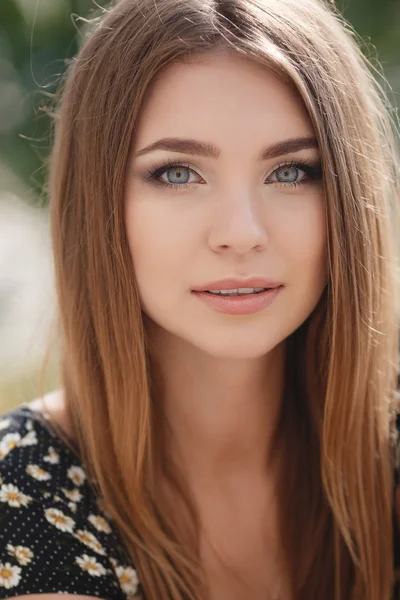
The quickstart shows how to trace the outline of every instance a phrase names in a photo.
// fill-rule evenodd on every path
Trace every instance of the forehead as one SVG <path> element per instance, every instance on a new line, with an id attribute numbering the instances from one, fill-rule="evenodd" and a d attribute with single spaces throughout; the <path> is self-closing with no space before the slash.
<path id="1" fill-rule="evenodd" d="M 304 105 L 295 90 L 272 71 L 253 61 L 237 56 L 216 54 L 189 61 L 173 63 L 164 69 L 153 82 L 147 93 L 141 111 L 136 132 L 137 144 L 150 143 L 158 138 L 172 136 L 193 137 L 214 142 L 221 147 L 242 141 L 245 146 L 277 141 L 296 135 L 309 135 L 314 132 Z"/>

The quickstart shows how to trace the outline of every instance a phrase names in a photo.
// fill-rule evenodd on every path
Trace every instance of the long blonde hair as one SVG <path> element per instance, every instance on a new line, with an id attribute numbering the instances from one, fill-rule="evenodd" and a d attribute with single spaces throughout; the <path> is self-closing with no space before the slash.
<path id="1" fill-rule="evenodd" d="M 122 0 L 98 18 L 69 69 L 60 93 L 49 179 L 51 225 L 62 344 L 62 384 L 83 461 L 122 537 L 148 599 L 201 600 L 207 598 L 206 580 L 199 559 L 196 510 L 167 455 L 157 396 L 162 386 L 148 341 L 124 225 L 123 206 L 126 167 L 137 120 L 147 87 L 164 66 L 192 55 L 222 50 L 243 55 L 276 72 L 298 91 L 317 134 L 323 167 L 328 235 L 329 282 L 316 310 L 287 341 L 287 374 L 282 425 L 286 447 L 284 477 L 281 482 L 282 514 L 281 529 L 295 600 L 389 600 L 392 592 L 393 415 L 398 362 L 397 205 L 399 198 L 397 132 L 383 88 L 357 43 L 356 36 L 333 7 L 316 0 Z M 168 502 L 159 485 L 161 472 L 172 481 L 191 515 L 195 536 L 185 536 L 171 517 Z"/>

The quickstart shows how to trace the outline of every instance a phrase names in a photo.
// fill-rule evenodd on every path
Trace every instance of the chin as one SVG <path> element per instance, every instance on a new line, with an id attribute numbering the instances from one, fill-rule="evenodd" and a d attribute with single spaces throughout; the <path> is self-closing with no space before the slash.
<path id="1" fill-rule="evenodd" d="M 218 338 L 203 340 L 192 340 L 191 343 L 199 350 L 215 358 L 230 360 L 252 360 L 261 358 L 277 347 L 282 340 L 268 340 L 266 336 L 259 339 L 251 339 L 246 342 L 233 340 L 232 337 L 227 337 L 223 340 L 222 336 Z"/>

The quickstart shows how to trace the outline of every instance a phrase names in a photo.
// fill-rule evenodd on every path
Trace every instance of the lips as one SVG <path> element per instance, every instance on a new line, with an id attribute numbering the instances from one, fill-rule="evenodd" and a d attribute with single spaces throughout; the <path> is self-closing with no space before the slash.
<path id="1" fill-rule="evenodd" d="M 244 288 L 261 288 L 270 289 L 280 287 L 282 284 L 276 281 L 259 276 L 241 279 L 235 278 L 228 278 L 206 283 L 192 288 L 192 292 L 205 292 L 211 290 L 226 290 Z"/>
<path id="2" fill-rule="evenodd" d="M 240 294 L 236 295 L 226 294 L 215 294 L 208 291 L 197 291 L 192 293 L 196 300 L 201 302 L 216 312 L 231 315 L 249 315 L 260 312 L 270 306 L 280 294 L 285 286 L 279 286 L 274 288 L 270 288 L 260 293 Z"/>

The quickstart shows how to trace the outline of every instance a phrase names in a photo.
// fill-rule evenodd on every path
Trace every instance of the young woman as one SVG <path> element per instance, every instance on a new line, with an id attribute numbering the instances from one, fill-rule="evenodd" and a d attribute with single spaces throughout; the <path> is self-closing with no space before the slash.
<path id="1" fill-rule="evenodd" d="M 0 598 L 59 593 L 112 599 L 189 600 L 389 600 L 398 597 L 394 573 L 399 557 L 396 511 L 396 393 L 398 354 L 398 194 L 396 133 L 385 98 L 349 29 L 333 8 L 313 0 L 121 0 L 99 20 L 70 67 L 60 97 L 50 175 L 50 209 L 62 347 L 62 388 L 55 393 L 3 415 L 0 460 Z"/>

